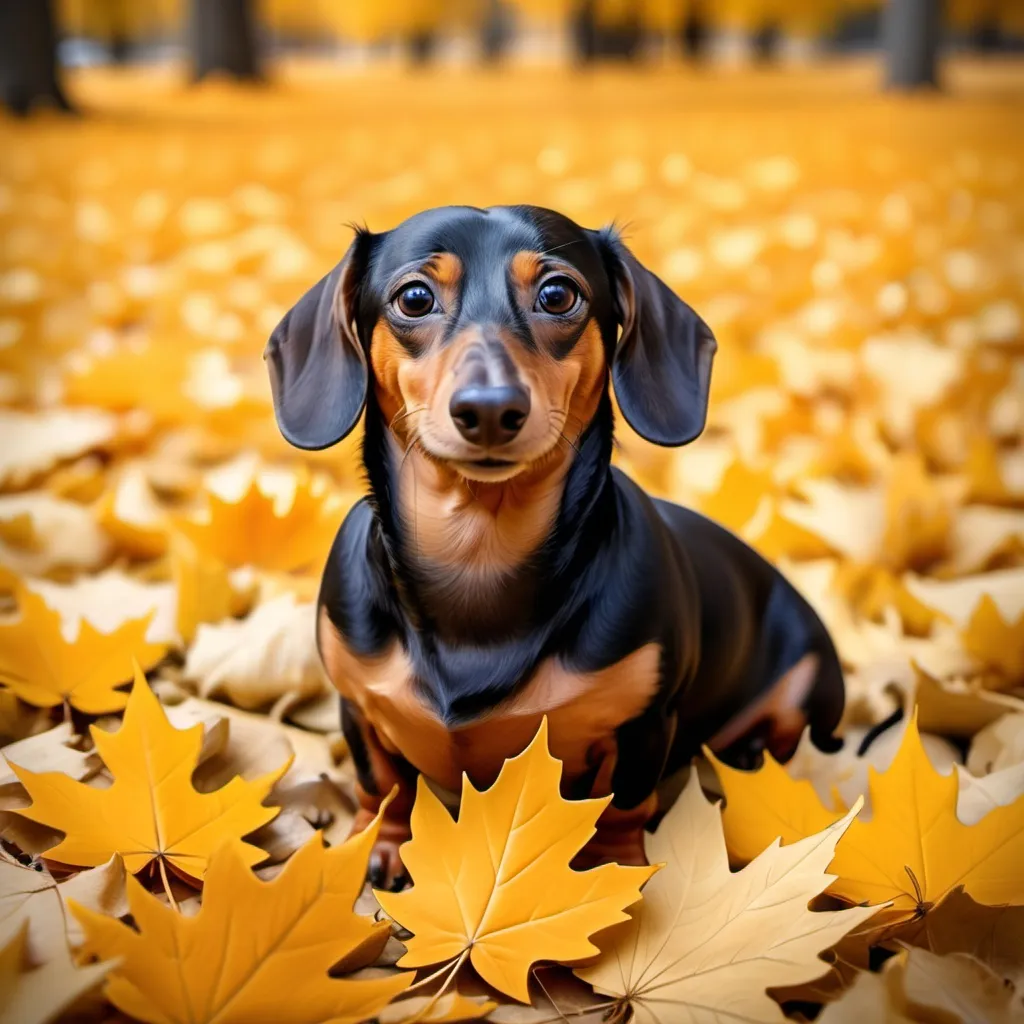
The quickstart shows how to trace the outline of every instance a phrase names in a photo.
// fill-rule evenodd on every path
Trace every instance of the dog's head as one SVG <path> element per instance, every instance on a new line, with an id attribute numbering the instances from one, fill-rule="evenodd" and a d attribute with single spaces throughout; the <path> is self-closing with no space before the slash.
<path id="1" fill-rule="evenodd" d="M 693 440 L 704 427 L 715 341 L 707 325 L 658 278 L 639 264 L 612 230 L 587 231 L 560 214 L 542 208 L 519 206 L 486 209 L 451 207 L 427 211 L 380 235 L 360 230 L 341 263 L 302 298 L 273 333 L 266 351 L 278 424 L 286 439 L 302 449 L 320 449 L 336 443 L 355 427 L 372 385 L 378 407 L 400 442 L 415 441 L 431 457 L 450 465 L 467 478 L 494 482 L 510 478 L 579 436 L 593 418 L 610 371 L 622 413 L 638 434 L 659 445 L 678 446 Z"/>

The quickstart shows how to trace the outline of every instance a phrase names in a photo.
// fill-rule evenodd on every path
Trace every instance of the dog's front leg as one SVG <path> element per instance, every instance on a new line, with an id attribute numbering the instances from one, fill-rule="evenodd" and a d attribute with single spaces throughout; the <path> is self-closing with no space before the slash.
<path id="1" fill-rule="evenodd" d="M 375 730 L 355 704 L 342 697 L 342 728 L 355 764 L 357 777 L 356 792 L 359 805 L 352 826 L 351 835 L 363 831 L 375 818 L 385 797 L 397 786 L 397 793 L 385 810 L 379 833 L 368 863 L 367 877 L 375 887 L 398 891 L 407 881 L 400 854 L 400 846 L 411 838 L 410 817 L 415 797 L 415 770 L 406 760 L 386 752 Z"/>
<path id="2" fill-rule="evenodd" d="M 614 796 L 597 821 L 595 834 L 573 861 L 573 867 L 581 869 L 611 862 L 632 865 L 648 864 L 644 848 L 645 827 L 658 811 L 657 784 L 661 776 L 675 730 L 675 716 L 653 708 L 637 720 L 619 729 L 617 734 L 605 738 L 590 747 L 587 758 L 596 769 L 590 793 L 592 797 Z"/>

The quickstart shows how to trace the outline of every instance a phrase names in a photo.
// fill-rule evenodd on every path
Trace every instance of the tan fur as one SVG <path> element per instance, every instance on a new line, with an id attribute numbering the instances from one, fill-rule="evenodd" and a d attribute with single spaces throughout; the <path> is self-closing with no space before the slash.
<path id="1" fill-rule="evenodd" d="M 383 658 L 361 659 L 349 652 L 321 609 L 320 647 L 330 678 L 343 695 L 358 706 L 388 752 L 401 755 L 434 782 L 458 792 L 464 771 L 478 787 L 492 784 L 504 760 L 526 748 L 546 713 L 552 753 L 565 762 L 565 779 L 570 780 L 587 770 L 589 748 L 646 708 L 657 689 L 660 650 L 657 644 L 646 644 L 615 665 L 593 673 L 573 673 L 553 659 L 546 660 L 521 690 L 478 720 L 449 730 L 415 691 L 410 663 L 397 642 Z"/>

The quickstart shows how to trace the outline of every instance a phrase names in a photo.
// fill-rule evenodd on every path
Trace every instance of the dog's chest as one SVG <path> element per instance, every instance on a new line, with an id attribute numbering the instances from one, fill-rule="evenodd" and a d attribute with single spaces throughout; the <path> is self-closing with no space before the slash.
<path id="1" fill-rule="evenodd" d="M 478 788 L 492 784 L 504 760 L 521 752 L 532 739 L 544 715 L 548 717 L 551 752 L 564 762 L 564 777 L 571 779 L 587 770 L 589 749 L 625 722 L 642 713 L 653 697 L 659 682 L 660 647 L 649 643 L 611 666 L 591 673 L 570 672 L 555 659 L 545 659 L 515 694 L 469 723 L 449 729 L 417 690 L 412 665 L 398 642 L 385 654 L 374 659 L 354 656 L 328 623 L 320 632 L 321 651 L 329 676 L 343 696 L 355 703 L 373 726 L 386 750 L 402 756 L 432 781 L 457 792 L 464 771 Z"/>

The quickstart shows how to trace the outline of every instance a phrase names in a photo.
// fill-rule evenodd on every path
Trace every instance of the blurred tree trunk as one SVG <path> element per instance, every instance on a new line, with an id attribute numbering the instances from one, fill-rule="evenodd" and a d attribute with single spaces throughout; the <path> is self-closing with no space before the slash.
<path id="1" fill-rule="evenodd" d="M 194 81 L 200 81 L 211 73 L 221 72 L 243 80 L 259 80 L 262 76 L 257 43 L 256 13 L 254 0 L 191 0 L 191 45 Z"/>
<path id="2" fill-rule="evenodd" d="M 512 15 L 504 0 L 487 0 L 481 32 L 481 40 L 483 59 L 488 63 L 493 63 L 501 59 L 508 47 L 512 34 Z"/>
<path id="3" fill-rule="evenodd" d="M 0 0 L 0 102 L 18 115 L 25 115 L 37 103 L 48 103 L 69 112 L 71 108 L 58 78 L 57 37 L 54 15 L 50 0 Z"/>
<path id="4" fill-rule="evenodd" d="M 886 59 L 886 83 L 891 88 L 904 89 L 938 85 L 937 69 L 941 22 L 941 0 L 888 0 L 882 18 L 882 36 Z"/>
<path id="5" fill-rule="evenodd" d="M 408 41 L 409 52 L 413 63 L 417 65 L 426 65 L 430 63 L 436 54 L 438 40 L 435 32 L 429 30 L 415 31 L 409 36 Z"/>
<path id="6" fill-rule="evenodd" d="M 777 61 L 782 40 L 782 33 L 779 25 L 774 22 L 766 22 L 753 33 L 750 40 L 752 59 L 759 64 L 771 64 Z"/>
<path id="7" fill-rule="evenodd" d="M 680 40 L 684 56 L 688 59 L 695 62 L 701 61 L 706 56 L 709 37 L 709 27 L 706 18 L 706 12 L 697 5 L 692 5 L 682 25 L 680 32 Z"/>

